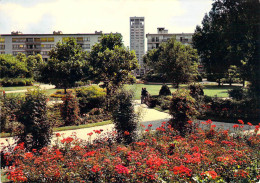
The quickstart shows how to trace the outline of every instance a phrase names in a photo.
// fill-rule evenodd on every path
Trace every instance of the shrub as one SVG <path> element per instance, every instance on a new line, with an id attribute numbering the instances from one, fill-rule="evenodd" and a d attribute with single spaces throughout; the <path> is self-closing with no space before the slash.
<path id="1" fill-rule="evenodd" d="M 148 101 L 148 107 L 151 108 L 157 107 L 156 106 L 158 103 L 158 96 L 149 96 Z"/>
<path id="2" fill-rule="evenodd" d="M 67 93 L 62 99 L 63 102 L 60 107 L 61 112 L 61 116 L 63 119 L 65 123 L 65 126 L 78 125 L 79 125 L 79 120 L 78 122 L 79 116 L 79 107 L 77 99 L 72 93 Z"/>
<path id="3" fill-rule="evenodd" d="M 170 108 L 171 100 L 171 96 L 165 96 L 163 97 L 159 97 L 158 101 L 158 105 L 159 104 L 161 109 L 164 110 L 168 110 Z"/>
<path id="4" fill-rule="evenodd" d="M 5 86 L 3 87 L 16 86 L 29 86 L 33 85 L 33 81 L 35 81 L 31 78 L 3 78 L 1 79 L 0 80 L 0 85 Z"/>
<path id="5" fill-rule="evenodd" d="M 198 99 L 199 97 L 204 95 L 203 86 L 199 84 L 191 84 L 190 86 L 189 84 L 190 94 L 193 98 Z"/>
<path id="6" fill-rule="evenodd" d="M 20 122 L 24 125 L 24 131 L 23 133 L 19 135 L 19 139 L 18 143 L 24 142 L 25 148 L 29 150 L 36 149 L 40 149 L 47 145 L 50 141 L 52 134 L 52 129 L 49 121 L 47 117 L 47 96 L 39 89 L 35 90 L 29 90 L 26 94 L 25 99 L 21 104 L 21 108 L 19 113 L 18 120 Z"/>
<path id="7" fill-rule="evenodd" d="M 171 95 L 171 92 L 169 88 L 166 84 L 163 84 L 159 92 L 159 95 Z"/>
<path id="8" fill-rule="evenodd" d="M 90 144 L 74 136 L 62 138 L 59 133 L 56 133 L 58 146 L 50 146 L 34 153 L 29 153 L 24 150 L 22 145 L 16 146 L 15 150 L 2 155 L 4 155 L 2 160 L 9 162 L 13 160 L 15 168 L 10 167 L 6 177 L 11 181 L 16 182 L 104 182 L 126 182 L 124 183 L 143 182 L 149 183 L 158 182 L 198 182 L 202 183 L 225 182 L 232 182 L 241 183 L 245 182 L 256 183 L 260 181 L 259 158 L 259 147 L 260 137 L 257 133 L 257 128 L 250 128 L 256 131 L 249 135 L 241 135 L 239 128 L 232 134 L 227 130 L 215 130 L 209 120 L 206 122 L 202 122 L 201 127 L 206 130 L 199 129 L 192 134 L 188 134 L 185 138 L 179 136 L 168 126 L 164 123 L 155 130 L 150 132 L 149 127 L 139 140 L 128 145 L 120 144 L 102 139 Z M 100 130 L 95 130 L 90 136 L 94 133 L 100 138 L 105 134 Z M 213 135 L 209 138 L 205 135 L 214 130 Z"/>
<path id="9" fill-rule="evenodd" d="M 1 128 L 1 132 L 11 133 L 15 135 L 19 133 L 21 127 L 17 122 L 17 120 L 16 113 L 20 111 L 20 102 L 22 99 L 18 96 L 7 95 L 3 94 L 4 95 L 0 95 L 0 105 L 1 113 L 0 111 Z"/>
<path id="10" fill-rule="evenodd" d="M 172 116 L 172 120 L 170 121 L 170 125 L 174 128 L 179 131 L 182 136 L 186 134 L 187 130 L 190 126 L 188 122 L 189 121 L 193 119 L 198 113 L 195 107 L 195 99 L 191 97 L 188 90 L 182 90 L 184 89 L 180 90 L 177 90 L 177 91 L 173 93 L 173 96 L 171 102 L 170 109 L 170 115 Z"/>
<path id="11" fill-rule="evenodd" d="M 82 114 L 85 113 L 89 112 L 91 109 L 96 108 L 101 108 L 105 106 L 105 102 L 106 90 L 101 88 L 96 85 L 91 85 L 93 86 L 84 87 L 77 89 L 76 90 L 76 95 L 79 100 L 80 113 Z"/>
<path id="12" fill-rule="evenodd" d="M 230 98 L 237 100 L 241 100 L 245 98 L 246 96 L 246 95 L 245 91 L 241 88 L 237 88 L 235 89 L 229 90 L 228 93 Z"/>
<path id="13" fill-rule="evenodd" d="M 133 100 L 133 93 L 123 90 L 119 90 L 115 95 L 112 100 L 113 105 L 112 114 L 112 119 L 115 125 L 115 129 L 117 130 L 117 141 L 129 144 L 135 140 L 137 127 L 137 116 L 134 111 Z"/>

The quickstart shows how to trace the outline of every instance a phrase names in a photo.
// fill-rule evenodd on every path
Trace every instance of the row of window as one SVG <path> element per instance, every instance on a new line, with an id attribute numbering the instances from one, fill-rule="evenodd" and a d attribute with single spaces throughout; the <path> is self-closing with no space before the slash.
<path id="1" fill-rule="evenodd" d="M 16 49 L 27 49 L 25 48 L 30 49 L 36 49 L 47 48 L 47 49 L 55 47 L 54 46 L 54 44 L 49 44 L 35 45 L 29 45 L 19 44 L 15 44 L 11 46 L 13 47 L 11 48 Z"/>
<path id="2" fill-rule="evenodd" d="M 5 45 L 0 45 L 0 50 L 4 50 L 5 49 Z"/>
<path id="3" fill-rule="evenodd" d="M 54 37 L 43 37 L 41 38 L 12 38 L 12 42 L 54 42 Z"/>
<path id="4" fill-rule="evenodd" d="M 5 38 L 1 37 L 0 38 L 0 43 L 5 43 Z"/>

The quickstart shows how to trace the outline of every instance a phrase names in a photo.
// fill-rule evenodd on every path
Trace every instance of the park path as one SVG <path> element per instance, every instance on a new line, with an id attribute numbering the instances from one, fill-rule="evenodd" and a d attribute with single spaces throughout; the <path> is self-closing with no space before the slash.
<path id="1" fill-rule="evenodd" d="M 148 108 L 145 104 L 141 104 L 141 100 L 135 100 L 134 103 L 134 107 L 136 112 L 141 114 L 140 121 L 139 119 L 140 124 L 144 125 L 146 130 L 149 124 L 152 124 L 152 128 L 150 129 L 154 130 L 161 125 L 162 122 L 167 121 L 172 117 L 169 114 L 155 110 L 155 109 Z M 91 140 L 93 140 L 99 137 L 100 135 L 96 133 L 94 133 L 94 130 L 102 130 L 102 134 L 104 135 L 110 132 L 114 131 L 114 125 L 112 124 L 108 124 L 108 125 L 86 128 L 82 129 L 70 130 L 64 131 L 54 132 L 51 143 L 54 144 L 57 139 L 56 137 L 56 133 L 60 133 L 64 139 L 65 138 L 71 136 L 77 136 L 77 138 L 84 140 L 90 140 L 88 135 L 86 134 L 93 132 L 93 135 L 91 136 Z M 11 137 L 7 137 L 9 138 L 0 138 L 0 150 L 5 146 L 9 144 L 15 144 L 15 138 Z M 233 125 L 235 124 L 230 123 L 216 122 L 212 121 L 214 122 L 212 124 L 216 125 L 216 128 L 227 129 L 233 130 Z M 244 130 L 248 131 L 251 130 L 251 131 L 255 128 L 248 125 L 244 125 Z M 193 122 L 197 122 L 200 124 L 201 120 L 197 120 Z"/>
<path id="2" fill-rule="evenodd" d="M 50 89 L 54 89 L 55 87 L 55 85 L 43 84 L 39 84 L 41 85 L 37 84 L 33 86 L 38 86 L 42 89 L 45 90 Z M 27 92 L 27 90 L 15 90 L 11 91 L 5 91 L 5 93 L 18 93 Z"/>

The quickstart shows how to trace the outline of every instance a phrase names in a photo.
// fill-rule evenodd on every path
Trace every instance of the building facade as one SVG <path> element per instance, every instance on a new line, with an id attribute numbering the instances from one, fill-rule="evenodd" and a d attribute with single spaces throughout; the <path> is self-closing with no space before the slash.
<path id="1" fill-rule="evenodd" d="M 67 40 L 71 37 L 75 38 L 78 44 L 86 51 L 90 51 L 93 45 L 101 40 L 102 32 L 95 31 L 95 33 L 91 34 L 64 34 L 60 31 L 56 32 L 54 30 L 53 34 L 23 34 L 20 32 L 13 32 L 10 34 L 1 34 L 0 37 L 0 54 L 11 54 L 15 56 L 19 53 L 23 53 L 28 56 L 28 55 L 32 55 L 41 54 L 43 58 L 43 60 L 47 61 L 49 57 L 48 53 L 59 41 L 63 42 Z"/>
<path id="2" fill-rule="evenodd" d="M 140 64 L 140 69 L 137 69 L 136 71 L 136 75 L 143 75 L 145 71 L 145 70 L 142 58 L 145 52 L 145 36 L 144 38 L 145 32 L 145 26 L 144 17 L 130 17 L 130 50 L 135 50 L 136 56 L 138 60 L 139 66 Z"/>
<path id="3" fill-rule="evenodd" d="M 166 29 L 162 27 L 158 27 L 157 30 L 157 34 L 146 34 L 147 42 L 147 51 L 152 50 L 150 49 L 158 48 L 160 44 L 160 43 L 165 42 L 174 36 L 175 37 L 177 41 L 181 42 L 183 44 L 187 45 L 191 45 L 192 41 L 192 37 L 193 33 L 170 33 L 170 35 Z"/>

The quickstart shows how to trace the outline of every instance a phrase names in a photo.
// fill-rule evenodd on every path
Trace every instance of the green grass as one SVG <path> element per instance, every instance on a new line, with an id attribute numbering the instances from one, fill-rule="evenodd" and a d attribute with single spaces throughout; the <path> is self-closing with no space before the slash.
<path id="1" fill-rule="evenodd" d="M 242 86 L 231 86 L 223 85 L 225 86 L 209 85 L 204 85 L 204 94 L 208 96 L 215 97 L 213 96 L 222 97 L 228 97 L 228 90 L 230 90 L 235 88 L 239 88 Z M 158 95 L 162 85 L 158 85 L 140 84 L 135 84 L 131 85 L 125 85 L 125 89 L 134 91 L 134 99 L 136 99 L 136 100 L 141 98 L 141 89 L 145 87 L 150 94 L 151 95 Z M 170 88 L 171 92 L 177 90 L 170 85 L 167 86 Z M 180 88 L 187 88 L 187 85 L 180 85 Z"/>
<path id="2" fill-rule="evenodd" d="M 112 124 L 112 121 L 110 120 L 106 120 L 108 121 L 104 121 L 95 123 L 91 123 L 82 125 L 74 126 L 69 126 L 61 127 L 53 128 L 53 132 L 63 131 L 72 130 L 87 128 L 93 127 L 106 125 L 108 124 Z M 0 137 L 3 138 L 7 137 L 11 137 L 11 134 L 9 133 L 0 133 Z"/>
<path id="3" fill-rule="evenodd" d="M 24 90 L 36 88 L 36 86 L 16 86 L 14 87 L 0 87 L 0 90 L 9 91 Z"/>

